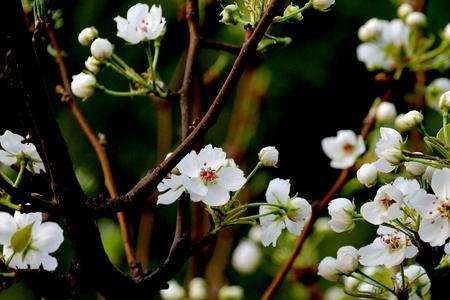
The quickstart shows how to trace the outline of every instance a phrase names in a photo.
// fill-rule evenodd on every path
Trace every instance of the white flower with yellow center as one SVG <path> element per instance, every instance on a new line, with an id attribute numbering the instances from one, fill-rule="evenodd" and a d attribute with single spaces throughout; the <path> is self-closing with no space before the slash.
<path id="1" fill-rule="evenodd" d="M 29 268 L 36 269 L 42 265 L 43 269 L 49 271 L 55 270 L 58 264 L 56 258 L 49 255 L 57 250 L 64 240 L 62 228 L 56 223 L 52 222 L 46 222 L 42 223 L 42 213 L 33 213 L 23 214 L 15 211 L 14 217 L 5 212 L 0 212 L 0 244 L 3 245 L 3 254 L 5 261 L 10 268 L 25 269 Z"/>
<path id="2" fill-rule="evenodd" d="M 260 218 L 262 232 L 261 241 L 264 246 L 272 245 L 275 246 L 278 238 L 285 227 L 290 232 L 295 235 L 299 236 L 308 217 L 309 217 L 312 211 L 311 205 L 303 198 L 289 196 L 290 190 L 290 181 L 277 178 L 270 182 L 266 192 L 266 198 L 268 203 L 282 206 L 283 210 L 269 206 L 260 206 L 260 214 L 265 215 Z"/>

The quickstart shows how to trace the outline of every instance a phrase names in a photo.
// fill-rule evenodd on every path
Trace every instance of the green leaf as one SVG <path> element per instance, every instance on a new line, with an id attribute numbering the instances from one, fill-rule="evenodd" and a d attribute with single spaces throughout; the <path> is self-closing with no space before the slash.
<path id="1" fill-rule="evenodd" d="M 445 128 L 441 128 L 437 134 L 436 137 L 444 144 L 445 144 L 444 129 Z M 447 131 L 450 132 L 450 124 L 447 124 L 446 127 L 447 127 Z"/>
<path id="2" fill-rule="evenodd" d="M 11 246 L 14 251 L 14 253 L 20 253 L 27 249 L 31 242 L 31 234 L 34 223 L 32 223 L 19 230 L 12 236 L 11 241 Z"/>

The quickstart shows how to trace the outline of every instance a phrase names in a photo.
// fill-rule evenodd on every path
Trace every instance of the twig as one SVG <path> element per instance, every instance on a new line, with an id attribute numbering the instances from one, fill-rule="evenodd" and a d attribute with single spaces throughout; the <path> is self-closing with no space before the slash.
<path id="1" fill-rule="evenodd" d="M 237 45 L 234 45 L 218 41 L 211 40 L 207 39 L 202 39 L 202 45 L 206 48 L 223 51 L 225 51 L 236 55 L 240 53 L 241 47 Z"/>
<path id="2" fill-rule="evenodd" d="M 96 153 L 100 163 L 104 177 L 105 185 L 111 197 L 116 197 L 118 194 L 115 182 L 108 157 L 104 145 L 101 143 L 81 111 L 71 90 L 69 74 L 57 39 L 53 28 L 50 24 L 46 24 L 48 36 L 56 54 L 56 62 L 59 68 L 61 79 L 63 83 L 65 93 L 67 93 L 69 97 L 65 102 L 90 142 Z M 125 214 L 122 212 L 118 212 L 117 215 L 123 240 L 126 255 L 129 266 L 133 274 L 141 276 L 141 271 L 137 262 L 130 232 Z"/>

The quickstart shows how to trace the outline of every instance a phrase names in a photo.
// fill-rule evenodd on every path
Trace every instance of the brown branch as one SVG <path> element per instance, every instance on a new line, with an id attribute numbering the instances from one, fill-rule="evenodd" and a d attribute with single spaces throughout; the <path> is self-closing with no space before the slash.
<path id="1" fill-rule="evenodd" d="M 241 49 L 241 47 L 237 45 L 230 44 L 218 41 L 212 40 L 207 39 L 207 40 L 202 39 L 202 44 L 205 48 L 209 48 L 210 49 L 224 51 L 228 52 L 232 54 L 238 55 Z"/>
<path id="2" fill-rule="evenodd" d="M 261 20 L 251 36 L 243 45 L 241 50 L 229 74 L 206 114 L 198 124 L 192 131 L 174 151 L 172 155 L 153 170 L 153 172 L 142 179 L 125 195 L 110 199 L 97 199 L 91 202 L 92 209 L 96 209 L 98 214 L 106 213 L 123 210 L 144 200 L 155 190 L 156 186 L 195 145 L 214 124 L 218 117 L 227 97 L 231 90 L 242 74 L 244 68 L 248 62 L 256 52 L 256 48 L 274 18 L 286 1 L 284 0 L 272 0 L 269 6 Z"/>
<path id="3" fill-rule="evenodd" d="M 345 184 L 353 168 L 348 168 L 343 170 L 342 170 L 336 181 L 331 188 L 318 204 L 313 207 L 312 213 L 298 239 L 291 254 L 288 259 L 265 292 L 262 298 L 264 300 L 269 300 L 273 299 L 291 269 L 307 238 L 312 231 L 315 221 L 319 218 L 321 213 L 326 209 L 329 203 Z M 363 138 L 366 139 L 371 129 L 375 123 L 375 111 L 372 106 L 365 120 L 360 133 Z M 382 100 L 387 100 L 392 93 L 392 88 L 389 88 Z"/>
<path id="4" fill-rule="evenodd" d="M 100 163 L 104 177 L 105 185 L 111 197 L 117 197 L 118 195 L 117 189 L 106 150 L 104 146 L 99 140 L 89 123 L 81 111 L 71 90 L 70 79 L 67 69 L 59 44 L 52 26 L 50 24 L 46 24 L 47 33 L 52 46 L 56 53 L 56 62 L 59 68 L 61 79 L 63 83 L 65 95 L 63 97 L 67 95 L 69 99 L 63 99 L 72 113 L 94 149 Z M 127 261 L 131 271 L 135 275 L 141 275 L 141 271 L 137 262 L 130 232 L 129 231 L 126 215 L 122 212 L 118 212 L 117 215 L 123 240 Z"/>

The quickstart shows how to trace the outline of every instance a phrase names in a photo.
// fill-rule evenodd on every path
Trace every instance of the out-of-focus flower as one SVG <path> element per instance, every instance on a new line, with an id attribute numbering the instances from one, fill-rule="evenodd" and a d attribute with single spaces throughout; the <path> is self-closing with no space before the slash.
<path id="1" fill-rule="evenodd" d="M 312 2 L 313 8 L 319 11 L 320 11 L 324 12 L 329 11 L 330 7 L 335 3 L 335 0 L 313 0 Z"/>
<path id="2" fill-rule="evenodd" d="M 337 281 L 339 278 L 339 271 L 337 268 L 337 262 L 335 258 L 331 257 L 327 256 L 329 257 L 326 257 L 319 263 L 318 268 L 318 275 L 330 281 Z"/>
<path id="3" fill-rule="evenodd" d="M 239 8 L 236 4 L 230 4 L 226 6 L 225 6 L 220 14 L 221 18 L 220 22 L 225 24 L 226 25 L 237 25 L 240 19 L 241 15 Z"/>
<path id="4" fill-rule="evenodd" d="M 397 117 L 397 112 L 395 107 L 393 103 L 387 102 L 382 102 L 378 107 L 376 113 L 376 119 L 379 123 L 383 124 L 387 124 L 395 120 L 396 115 Z"/>
<path id="5" fill-rule="evenodd" d="M 85 28 L 79 33 L 78 38 L 78 40 L 81 45 L 85 46 L 89 46 L 98 36 L 98 32 L 96 28 L 92 26 L 90 27 Z"/>
<path id="6" fill-rule="evenodd" d="M 218 299 L 221 300 L 243 300 L 244 298 L 244 291 L 242 287 L 240 286 L 231 286 L 225 285 L 219 290 L 218 295 Z"/>
<path id="7" fill-rule="evenodd" d="M 397 11 L 398 18 L 399 17 L 403 19 L 407 17 L 408 15 L 414 11 L 413 7 L 409 4 L 408 3 L 404 3 L 400 5 Z"/>
<path id="8" fill-rule="evenodd" d="M 232 260 L 232 264 L 235 269 L 239 272 L 243 274 L 250 274 L 257 270 L 261 260 L 262 254 L 261 250 L 256 243 L 251 240 L 245 239 L 240 242 L 236 248 L 233 253 Z"/>
<path id="9" fill-rule="evenodd" d="M 185 297 L 186 293 L 184 289 L 181 285 L 179 285 L 177 281 L 171 279 L 168 283 L 169 287 L 167 289 L 163 290 L 160 291 L 160 295 L 163 300 L 183 300 Z"/>
<path id="10" fill-rule="evenodd" d="M 409 26 L 414 27 L 422 27 L 426 25 L 427 21 L 426 15 L 421 12 L 413 11 L 415 12 L 411 12 L 406 18 L 406 22 Z"/>
<path id="11" fill-rule="evenodd" d="M 441 96 L 446 92 L 450 91 L 450 79 L 441 77 L 443 78 L 438 78 L 432 81 L 426 88 L 426 94 L 425 92 L 426 101 L 427 105 L 432 108 L 438 111 L 440 110 L 439 104 Z"/>
<path id="12" fill-rule="evenodd" d="M 408 131 L 410 130 L 422 122 L 424 117 L 423 117 L 422 113 L 419 112 L 415 110 L 412 110 L 405 114 L 401 115 L 398 116 L 395 122 L 395 125 L 397 129 L 403 132 L 404 131 Z"/>
<path id="13" fill-rule="evenodd" d="M 207 284 L 205 279 L 204 278 L 196 277 L 191 280 L 189 284 L 189 299 L 192 300 L 206 300 L 208 295 L 207 288 Z"/>

